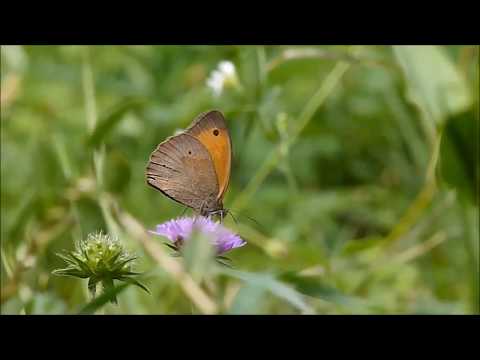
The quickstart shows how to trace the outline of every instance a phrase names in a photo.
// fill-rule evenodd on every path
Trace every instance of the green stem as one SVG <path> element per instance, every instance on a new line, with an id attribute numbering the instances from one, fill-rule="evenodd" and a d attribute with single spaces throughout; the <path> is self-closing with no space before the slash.
<path id="1" fill-rule="evenodd" d="M 471 307 L 474 314 L 480 314 L 480 288 L 479 249 L 479 227 L 478 208 L 473 208 L 465 204 L 459 204 L 462 219 L 464 223 L 464 246 L 466 251 L 468 262 L 467 269 L 467 273 L 470 274 Z"/>
<path id="2" fill-rule="evenodd" d="M 103 176 L 104 172 L 105 152 L 105 148 L 104 144 L 102 144 L 93 151 L 93 159 L 94 171 L 97 184 L 97 191 L 99 198 L 99 205 L 110 233 L 118 236 L 119 232 L 119 228 L 114 219 L 104 195 L 104 181 Z M 89 55 L 89 47 L 85 48 L 82 77 L 85 103 L 87 127 L 89 134 L 92 134 L 95 130 L 98 120 L 95 96 L 94 78 Z"/>
<path id="3" fill-rule="evenodd" d="M 385 239 L 384 245 L 388 245 L 403 237 L 413 226 L 420 217 L 420 216 L 430 203 L 437 189 L 435 175 L 436 165 L 438 161 L 441 139 L 441 133 L 439 133 L 434 140 L 434 144 L 431 156 L 426 173 L 424 185 L 410 206 L 399 221 Z"/>
<path id="4" fill-rule="evenodd" d="M 327 76 L 315 93 L 312 96 L 301 113 L 298 120 L 298 126 L 293 130 L 292 134 L 286 142 L 286 144 L 279 144 L 268 154 L 264 162 L 243 191 L 235 200 L 232 207 L 239 211 L 244 208 L 266 178 L 277 166 L 282 158 L 281 154 L 282 146 L 292 146 L 296 141 L 298 137 L 312 119 L 314 115 L 332 92 L 347 70 L 350 68 L 351 64 L 343 62 L 339 62 Z"/>

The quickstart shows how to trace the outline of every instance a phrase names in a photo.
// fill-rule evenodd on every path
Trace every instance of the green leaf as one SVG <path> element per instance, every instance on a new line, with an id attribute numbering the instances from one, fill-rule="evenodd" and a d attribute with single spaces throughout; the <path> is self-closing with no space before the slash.
<path id="1" fill-rule="evenodd" d="M 292 272 L 289 272 L 282 274 L 281 279 L 293 285 L 297 291 L 309 296 L 314 297 L 330 302 L 347 307 L 347 308 L 360 310 L 366 308 L 363 300 L 352 296 L 348 296 L 331 286 L 325 284 L 319 279 L 315 277 L 304 276 L 300 276 Z"/>
<path id="2" fill-rule="evenodd" d="M 112 272 L 116 272 L 121 271 L 126 264 L 137 259 L 137 257 L 130 257 L 122 261 L 117 263 L 112 270 Z"/>
<path id="3" fill-rule="evenodd" d="M 357 239 L 348 241 L 342 249 L 342 255 L 346 256 L 356 254 L 363 251 L 374 248 L 383 244 L 382 239 L 383 238 L 372 237 L 368 238 L 362 239 Z"/>
<path id="4" fill-rule="evenodd" d="M 184 244 L 182 251 L 186 267 L 193 278 L 199 281 L 207 274 L 213 261 L 215 254 L 215 250 L 208 238 L 202 234 L 197 232 L 194 232 L 189 240 Z"/>
<path id="5" fill-rule="evenodd" d="M 112 302 L 116 297 L 119 294 L 127 287 L 131 284 L 128 283 L 122 283 L 122 284 L 105 289 L 105 290 L 102 294 L 91 301 L 80 310 L 79 314 L 92 314 L 99 309 L 109 302 Z"/>
<path id="6" fill-rule="evenodd" d="M 461 75 L 450 58 L 447 55 L 444 49 L 438 46 L 394 46 L 394 54 L 405 75 L 407 86 L 407 94 L 411 101 L 415 103 L 420 109 L 424 118 L 437 126 L 441 125 L 445 120 L 447 116 L 456 114 L 465 110 L 470 106 L 472 100 L 465 80 Z"/>
<path id="7" fill-rule="evenodd" d="M 216 258 L 216 262 L 223 266 L 230 267 L 228 268 L 233 268 L 233 266 L 229 263 L 225 261 L 218 258 Z"/>
<path id="8" fill-rule="evenodd" d="M 268 292 L 267 289 L 254 285 L 247 284 L 241 288 L 237 294 L 233 303 L 228 311 L 229 314 L 242 315 L 259 314 L 263 305 L 265 300 L 265 296 Z"/>
<path id="9" fill-rule="evenodd" d="M 115 264 L 115 263 L 120 256 L 121 254 L 122 256 L 122 251 L 118 251 L 107 261 L 111 264 Z"/>
<path id="10" fill-rule="evenodd" d="M 443 131 L 440 149 L 439 162 L 437 174 L 442 183 L 457 190 L 460 200 L 478 204 L 478 200 L 477 187 L 480 182 L 479 176 L 480 172 L 480 164 L 476 158 L 475 154 L 478 154 L 478 138 L 479 121 L 472 110 L 449 119 Z"/>
<path id="11" fill-rule="evenodd" d="M 9 239 L 19 239 L 22 237 L 20 235 L 26 224 L 31 217 L 39 203 L 39 194 L 34 191 L 25 191 L 20 200 L 18 206 L 16 206 L 12 212 L 12 220 L 8 222 L 5 222 L 2 219 L 2 226 L 6 223 L 6 235 L 5 239 L 8 241 L 12 241 Z"/>
<path id="12" fill-rule="evenodd" d="M 75 254 L 71 253 L 70 254 L 70 255 L 76 262 L 79 267 L 87 274 L 92 274 L 93 272 L 88 265 L 88 264 L 76 256 Z M 86 254 L 85 255 L 86 257 Z"/>
<path id="13" fill-rule="evenodd" d="M 106 187 L 108 191 L 116 194 L 119 194 L 125 191 L 130 181 L 131 177 L 131 165 L 127 157 L 119 151 L 113 148 L 109 153 L 105 165 L 105 179 Z"/>
<path id="14" fill-rule="evenodd" d="M 122 271 L 120 275 L 118 276 L 127 276 L 136 275 L 140 275 L 144 274 L 142 272 L 126 271 Z"/>
<path id="15" fill-rule="evenodd" d="M 61 253 L 56 253 L 56 255 L 62 259 L 70 265 L 74 266 L 78 268 L 78 266 L 77 261 L 70 256 L 70 254 L 66 253 L 65 254 Z"/>
<path id="16" fill-rule="evenodd" d="M 233 261 L 229 258 L 224 256 L 217 255 L 215 259 L 217 262 L 218 263 L 224 266 L 228 267 L 233 268 L 231 264 L 232 262 Z"/>
<path id="17" fill-rule="evenodd" d="M 57 269 L 53 271 L 52 270 L 52 274 L 59 276 L 66 276 L 82 278 L 87 278 L 90 276 L 82 271 L 76 268 L 67 268 L 63 269 Z"/>
<path id="18" fill-rule="evenodd" d="M 138 108 L 143 102 L 143 100 L 132 98 L 128 99 L 123 99 L 116 107 L 103 117 L 99 118 L 98 123 L 95 129 L 88 140 L 88 145 L 92 147 L 97 147 L 103 140 L 114 128 L 124 117 L 125 114 L 129 111 Z"/>
<path id="19" fill-rule="evenodd" d="M 135 279 L 127 277 L 122 276 L 116 279 L 120 280 L 118 281 L 123 281 L 129 283 L 130 283 L 139 287 L 145 291 L 150 294 L 150 292 L 148 288 Z"/>
<path id="20" fill-rule="evenodd" d="M 301 294 L 294 289 L 283 283 L 277 280 L 271 274 L 253 273 L 244 272 L 225 268 L 219 270 L 229 276 L 243 280 L 250 286 L 256 286 L 267 290 L 274 295 L 286 301 L 296 308 L 304 313 L 313 313 L 313 309 L 305 302 Z"/>

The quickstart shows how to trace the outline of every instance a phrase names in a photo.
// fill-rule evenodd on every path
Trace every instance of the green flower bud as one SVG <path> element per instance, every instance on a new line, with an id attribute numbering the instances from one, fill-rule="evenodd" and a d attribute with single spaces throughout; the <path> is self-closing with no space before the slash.
<path id="1" fill-rule="evenodd" d="M 84 279 L 88 278 L 88 288 L 92 296 L 95 297 L 98 283 L 101 285 L 102 292 L 114 286 L 114 280 L 122 281 L 131 283 L 149 292 L 147 288 L 131 277 L 142 273 L 133 272 L 131 268 L 132 264 L 136 257 L 128 253 L 123 247 L 117 238 L 100 232 L 90 234 L 84 239 L 76 243 L 74 251 L 56 254 L 68 264 L 66 268 L 54 270 L 53 274 L 61 276 L 67 276 L 76 277 Z M 116 298 L 113 298 L 111 302 L 116 303 Z"/>

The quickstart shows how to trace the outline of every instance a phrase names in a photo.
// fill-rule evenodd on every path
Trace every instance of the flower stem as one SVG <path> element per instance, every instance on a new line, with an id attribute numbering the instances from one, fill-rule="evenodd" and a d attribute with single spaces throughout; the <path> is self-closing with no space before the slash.
<path id="1" fill-rule="evenodd" d="M 85 47 L 84 58 L 82 72 L 82 80 L 85 104 L 87 130 L 90 135 L 94 132 L 97 125 L 97 120 L 98 118 L 95 98 L 94 75 L 92 70 L 88 47 Z M 99 205 L 108 228 L 109 232 L 117 236 L 119 235 L 119 229 L 113 218 L 103 194 L 104 188 L 104 180 L 103 176 L 104 172 L 105 152 L 105 145 L 103 144 L 93 150 L 93 162 L 97 191 L 99 194 Z"/>

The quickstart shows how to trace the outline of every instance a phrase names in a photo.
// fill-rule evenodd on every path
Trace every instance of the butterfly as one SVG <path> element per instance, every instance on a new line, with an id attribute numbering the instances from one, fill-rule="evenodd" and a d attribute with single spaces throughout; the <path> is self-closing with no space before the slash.
<path id="1" fill-rule="evenodd" d="M 214 110 L 198 115 L 186 130 L 179 134 L 168 138 L 157 146 L 150 156 L 146 170 L 146 178 L 147 184 L 158 190 L 171 199 L 192 209 L 203 216 L 220 215 L 222 220 L 227 211 L 223 206 L 223 198 L 228 187 L 230 178 L 232 155 L 231 139 L 224 116 L 220 111 Z"/>

